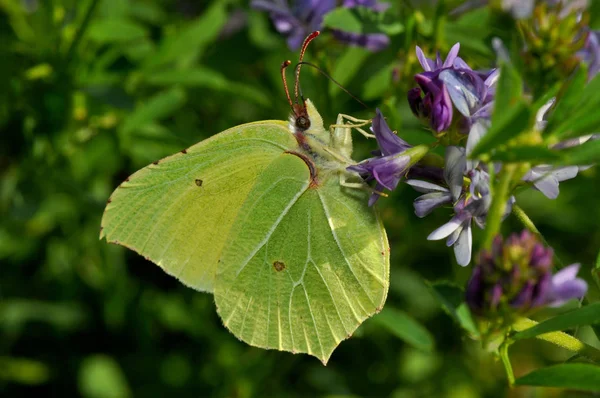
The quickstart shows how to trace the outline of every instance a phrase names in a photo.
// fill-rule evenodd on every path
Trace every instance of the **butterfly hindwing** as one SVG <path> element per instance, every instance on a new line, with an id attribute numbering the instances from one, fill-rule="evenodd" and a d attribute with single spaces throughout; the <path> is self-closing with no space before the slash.
<path id="1" fill-rule="evenodd" d="M 351 334 L 367 318 L 381 309 L 387 294 L 389 274 L 389 253 L 384 229 L 373 210 L 367 207 L 368 193 L 341 187 L 335 174 L 315 186 L 308 186 L 308 169 L 301 159 L 292 155 L 283 155 L 280 164 L 274 162 L 269 166 L 279 169 L 266 170 L 257 182 L 234 225 L 218 269 L 214 292 L 218 311 L 225 324 L 237 337 L 250 344 L 259 347 L 311 354 L 326 362 L 337 345 Z M 278 188 L 286 193 L 275 204 L 270 196 Z"/>

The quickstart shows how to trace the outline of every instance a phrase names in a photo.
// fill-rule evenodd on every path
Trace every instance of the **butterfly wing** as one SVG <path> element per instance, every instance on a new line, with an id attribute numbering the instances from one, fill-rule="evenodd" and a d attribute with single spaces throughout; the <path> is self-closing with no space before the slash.
<path id="1" fill-rule="evenodd" d="M 278 159 L 284 151 L 298 146 L 296 141 L 287 128 L 287 123 L 282 121 L 265 121 L 238 126 L 216 135 L 185 150 L 146 167 L 133 174 L 113 192 L 104 212 L 100 237 L 105 237 L 107 241 L 128 247 L 155 263 L 187 285 L 201 291 L 212 292 L 216 267 L 234 221 L 256 182 L 270 164 Z"/>
<path id="2" fill-rule="evenodd" d="M 278 160 L 271 163 L 257 181 L 233 227 L 218 268 L 214 292 L 218 311 L 226 326 L 241 340 L 258 347 L 311 354 L 326 363 L 336 346 L 344 339 L 350 336 L 363 321 L 381 309 L 387 296 L 389 276 L 389 248 L 384 228 L 373 209 L 367 207 L 368 193 L 341 187 L 335 175 L 316 187 L 308 186 L 309 170 L 301 159 L 291 154 L 283 154 Z"/>

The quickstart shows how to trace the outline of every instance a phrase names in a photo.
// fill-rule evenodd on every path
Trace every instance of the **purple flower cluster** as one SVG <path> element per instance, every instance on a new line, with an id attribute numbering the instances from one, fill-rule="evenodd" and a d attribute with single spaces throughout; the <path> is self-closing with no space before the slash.
<path id="1" fill-rule="evenodd" d="M 292 50 L 298 49 L 302 44 L 305 37 L 312 32 L 322 29 L 324 16 L 336 8 L 336 0 L 292 0 L 292 6 L 285 0 L 252 0 L 251 6 L 258 10 L 269 12 L 271 18 L 277 31 L 287 38 L 288 47 Z M 384 34 L 376 33 L 367 33 L 363 34 L 336 29 L 332 29 L 332 34 L 340 41 L 347 44 L 363 47 L 375 52 L 386 48 L 391 40 Z M 379 3 L 375 0 L 343 0 L 342 8 L 366 7 L 376 12 L 385 12 L 390 4 Z"/>
<path id="2" fill-rule="evenodd" d="M 367 181 L 374 179 L 376 182 L 375 190 L 369 201 L 369 206 L 371 206 L 376 202 L 380 195 L 379 193 L 384 189 L 394 190 L 397 186 L 399 182 L 407 173 L 409 168 L 420 159 L 419 154 L 426 153 L 419 147 L 414 148 L 394 133 L 388 125 L 381 111 L 377 108 L 376 115 L 372 122 L 372 130 L 375 135 L 379 148 L 374 157 L 352 166 L 348 167 L 348 170 L 359 173 Z"/>
<path id="3" fill-rule="evenodd" d="M 582 59 L 588 66 L 588 80 L 590 80 L 596 76 L 600 71 L 600 31 L 588 31 L 586 41 L 584 48 L 578 53 Z"/>
<path id="4" fill-rule="evenodd" d="M 435 60 L 427 58 L 420 47 L 416 46 L 417 58 L 425 71 L 416 75 L 415 79 L 419 86 L 409 91 L 408 96 L 409 105 L 414 114 L 427 120 L 431 128 L 437 133 L 444 131 L 451 127 L 453 119 L 454 108 L 463 116 L 459 123 L 459 129 L 464 133 L 468 133 L 472 125 L 480 119 L 488 120 L 490 117 L 498 74 L 497 68 L 487 72 L 479 72 L 472 70 L 466 62 L 458 56 L 460 44 L 456 42 L 443 62 L 438 52 Z"/>
<path id="5" fill-rule="evenodd" d="M 576 277 L 580 264 L 573 264 L 553 274 L 553 250 L 542 245 L 535 235 L 525 230 L 520 235 L 514 234 L 505 241 L 499 236 L 494 240 L 491 251 L 480 251 L 478 261 L 466 290 L 466 301 L 472 312 L 478 315 L 489 317 L 499 316 L 504 317 L 517 313 L 524 314 L 543 306 L 559 306 L 571 299 L 582 297 L 588 289 L 585 281 Z"/>
<path id="6" fill-rule="evenodd" d="M 446 238 L 446 246 L 453 246 L 457 263 L 463 266 L 470 264 L 472 252 L 472 224 L 473 220 L 481 229 L 485 226 L 486 217 L 490 207 L 492 199 L 490 189 L 490 177 L 485 167 L 475 162 L 467 161 L 465 148 L 454 146 L 446 147 L 445 165 L 443 172 L 443 182 L 439 184 L 416 179 L 407 180 L 406 183 L 410 185 L 416 190 L 424 194 L 414 201 L 415 214 L 421 218 L 427 215 L 436 208 L 446 205 L 452 205 L 455 215 L 446 223 L 434 231 L 428 236 L 428 240 L 438 240 Z M 507 203 L 505 216 L 510 212 L 515 199 L 511 197 Z"/>

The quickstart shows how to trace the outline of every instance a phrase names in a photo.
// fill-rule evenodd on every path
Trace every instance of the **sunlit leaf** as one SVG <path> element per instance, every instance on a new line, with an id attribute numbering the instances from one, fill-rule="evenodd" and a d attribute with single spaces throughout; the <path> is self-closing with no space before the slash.
<path id="1" fill-rule="evenodd" d="M 106 19 L 102 20 L 97 20 L 90 25 L 88 32 L 88 37 L 92 40 L 102 43 L 119 42 L 125 42 L 140 39 L 145 37 L 147 33 L 145 28 L 141 25 L 132 21 L 124 19 Z"/>
<path id="2" fill-rule="evenodd" d="M 149 58 L 145 64 L 145 69 L 149 71 L 153 69 L 167 64 L 174 63 L 187 66 L 201 56 L 207 46 L 216 39 L 223 26 L 227 21 L 226 2 L 218 1 L 213 1 L 211 6 L 200 16 L 184 27 L 177 33 L 163 40 L 160 45 L 156 53 Z"/>
<path id="3" fill-rule="evenodd" d="M 559 163 L 563 157 L 561 152 L 547 148 L 546 146 L 510 146 L 503 150 L 498 150 L 491 154 L 489 160 L 494 161 L 500 161 L 505 163 L 518 162 L 553 163 Z"/>
<path id="4" fill-rule="evenodd" d="M 445 312 L 453 318 L 459 325 L 473 336 L 479 336 L 479 331 L 473 319 L 469 309 L 464 301 L 464 293 L 463 289 L 448 281 L 437 281 L 432 283 L 428 283 L 430 289 L 433 295 L 440 303 Z"/>
<path id="5" fill-rule="evenodd" d="M 533 327 L 517 333 L 512 338 L 517 339 L 533 338 L 541 334 L 557 331 L 561 331 L 579 326 L 595 324 L 600 322 L 600 303 L 594 303 L 557 316 L 540 323 Z"/>
<path id="6" fill-rule="evenodd" d="M 434 342 L 433 338 L 427 329 L 406 313 L 396 309 L 387 305 L 381 313 L 373 317 L 373 321 L 383 326 L 396 336 L 415 347 L 427 351 L 432 351 L 434 346 Z"/>
<path id="7" fill-rule="evenodd" d="M 517 71 L 512 66 L 504 65 L 501 72 L 496 93 L 494 109 L 491 125 L 489 129 L 472 151 L 471 156 L 475 157 L 482 154 L 490 151 L 496 148 L 522 133 L 532 125 L 532 111 L 522 98 L 522 81 Z"/>
<path id="8" fill-rule="evenodd" d="M 104 355 L 95 355 L 85 359 L 82 363 L 79 372 L 79 390 L 82 396 L 86 398 L 125 398 L 131 396 L 131 392 L 126 379 L 118 363 L 111 357 Z"/>
<path id="9" fill-rule="evenodd" d="M 532 386 L 565 388 L 575 390 L 600 392 L 600 366 L 580 363 L 569 363 L 567 364 L 561 364 L 539 369 L 517 379 L 515 384 L 523 386 L 527 385 Z"/>
<path id="10" fill-rule="evenodd" d="M 590 140 L 580 145 L 564 150 L 563 160 L 561 162 L 562 164 L 577 165 L 583 165 L 600 163 L 600 138 L 595 140 Z"/>
<path id="11" fill-rule="evenodd" d="M 127 133 L 155 120 L 161 119 L 170 115 L 182 106 L 186 98 L 185 92 L 177 87 L 163 92 L 162 92 L 152 97 L 146 102 L 138 106 L 134 111 L 125 121 L 122 127 L 123 131 Z"/>
<path id="12" fill-rule="evenodd" d="M 326 14 L 323 21 L 324 26 L 330 28 L 343 30 L 348 32 L 361 33 L 362 31 L 362 24 L 360 20 L 356 14 L 352 9 L 347 8 L 339 7 Z"/>
<path id="13" fill-rule="evenodd" d="M 342 86 L 346 86 L 357 73 L 368 58 L 371 53 L 368 51 L 359 47 L 349 47 L 338 60 L 332 72 L 332 77 L 338 81 Z M 339 87 L 332 82 L 330 82 L 329 91 L 331 95 L 340 91 Z"/>

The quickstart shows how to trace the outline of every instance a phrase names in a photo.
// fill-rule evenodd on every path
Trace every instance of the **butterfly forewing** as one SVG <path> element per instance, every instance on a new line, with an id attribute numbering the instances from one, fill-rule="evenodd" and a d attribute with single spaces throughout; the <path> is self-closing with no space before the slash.
<path id="1" fill-rule="evenodd" d="M 113 192 L 103 215 L 101 237 L 105 236 L 107 241 L 123 245 L 139 253 L 160 266 L 168 273 L 175 276 L 187 285 L 202 291 L 212 292 L 216 268 L 231 227 L 248 195 L 265 169 L 285 151 L 296 147 L 297 143 L 288 130 L 285 122 L 267 121 L 238 126 L 199 143 L 182 152 L 150 165 L 132 175 Z"/>

